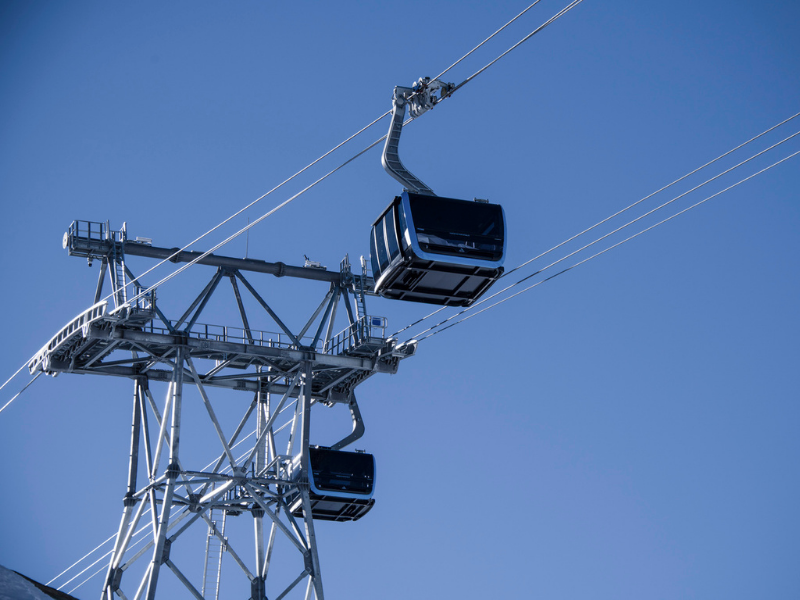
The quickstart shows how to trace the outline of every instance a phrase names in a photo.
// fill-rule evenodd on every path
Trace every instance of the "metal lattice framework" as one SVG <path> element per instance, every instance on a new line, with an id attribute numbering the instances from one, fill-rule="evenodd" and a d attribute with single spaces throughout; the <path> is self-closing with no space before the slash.
<path id="1" fill-rule="evenodd" d="M 324 598 L 311 503 L 325 502 L 309 494 L 309 437 L 312 406 L 344 404 L 349 410 L 353 430 L 331 447 L 338 451 L 363 435 L 364 427 L 354 391 L 356 386 L 375 373 L 396 373 L 400 360 L 414 354 L 416 345 L 385 338 L 385 318 L 366 316 L 365 295 L 371 284 L 363 264 L 361 274 L 354 274 L 346 257 L 338 273 L 317 266 L 295 267 L 275 263 L 210 255 L 198 261 L 216 268 L 208 283 L 177 320 L 170 320 L 157 305 L 155 293 L 140 286 L 125 261 L 131 255 L 187 262 L 201 254 L 153 247 L 148 240 L 128 241 L 126 230 L 112 231 L 107 223 L 75 221 L 64 236 L 64 247 L 73 255 L 103 262 L 93 305 L 61 329 L 29 363 L 30 372 L 91 374 L 130 378 L 134 384 L 130 455 L 122 517 L 103 587 L 102 598 L 154 598 L 165 565 L 195 598 L 219 598 L 223 554 L 227 554 L 250 581 L 252 600 L 264 600 L 277 538 L 284 537 L 297 556 L 296 578 L 273 584 L 270 577 L 270 598 L 283 598 L 306 579 L 306 597 Z M 245 275 L 248 271 L 327 282 L 328 291 L 301 331 L 291 332 Z M 195 387 L 220 445 L 219 456 L 208 465 L 198 466 L 195 457 L 180 454 L 184 394 Z M 241 327 L 204 325 L 197 320 L 224 278 L 230 282 L 242 323 Z M 177 549 L 193 525 L 207 527 L 202 582 L 193 582 L 179 567 Z M 226 436 L 214 409 L 215 390 L 228 389 L 253 394 L 233 434 Z M 254 521 L 255 557 L 247 562 L 239 544 L 226 533 L 227 517 L 250 513 Z M 240 284 L 281 332 L 273 333 L 251 329 Z M 354 520 L 366 510 L 356 501 L 338 503 L 328 520 Z M 332 334 L 339 305 L 345 306 L 348 325 L 337 335 Z M 111 282 L 113 306 L 101 299 L 107 272 Z M 152 392 L 154 385 L 166 386 L 165 400 L 160 408 Z M 290 417 L 284 425 L 277 422 L 282 413 Z M 255 430 L 245 436 L 248 427 L 255 420 Z"/>

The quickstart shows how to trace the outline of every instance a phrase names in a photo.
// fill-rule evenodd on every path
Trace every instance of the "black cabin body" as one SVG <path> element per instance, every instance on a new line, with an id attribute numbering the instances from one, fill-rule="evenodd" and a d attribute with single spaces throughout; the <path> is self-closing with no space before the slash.
<path id="1" fill-rule="evenodd" d="M 373 497 L 375 478 L 375 461 L 372 454 L 337 450 L 312 445 L 309 449 L 309 471 L 308 476 L 311 511 L 314 519 L 333 521 L 354 521 L 359 519 L 371 509 L 375 502 Z M 302 499 L 299 495 L 289 502 L 292 515 L 302 516 Z"/>
<path id="2" fill-rule="evenodd" d="M 505 234 L 505 219 L 502 207 L 488 202 L 453 199 L 404 191 L 401 196 L 396 197 L 373 224 L 370 236 L 370 255 L 376 293 L 386 298 L 453 306 L 468 306 L 481 296 L 502 274 L 506 243 Z"/>

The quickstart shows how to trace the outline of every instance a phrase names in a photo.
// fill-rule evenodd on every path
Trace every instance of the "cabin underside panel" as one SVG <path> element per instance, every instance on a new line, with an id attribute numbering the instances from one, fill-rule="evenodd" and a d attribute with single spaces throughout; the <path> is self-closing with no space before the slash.
<path id="1" fill-rule="evenodd" d="M 313 518 L 317 520 L 344 522 L 358 520 L 371 510 L 375 502 L 373 498 L 343 498 L 318 495 L 311 492 L 310 501 Z M 299 495 L 290 505 L 290 511 L 294 516 L 299 517 L 303 516 L 302 499 Z"/>
<path id="2" fill-rule="evenodd" d="M 376 292 L 385 298 L 449 306 L 468 306 L 480 297 L 503 273 L 502 267 L 497 268 L 473 267 L 440 262 L 418 260 L 400 262 L 390 267 L 376 287 Z"/>

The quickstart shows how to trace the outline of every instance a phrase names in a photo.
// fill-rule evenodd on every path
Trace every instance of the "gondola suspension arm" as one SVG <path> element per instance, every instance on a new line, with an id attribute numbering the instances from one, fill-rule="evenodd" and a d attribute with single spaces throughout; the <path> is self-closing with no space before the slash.
<path id="1" fill-rule="evenodd" d="M 406 111 L 407 104 L 412 118 L 417 118 L 447 96 L 455 86 L 436 80 L 431 82 L 430 78 L 424 77 L 415 82 L 412 88 L 398 86 L 394 87 L 392 116 L 389 130 L 382 154 L 382 165 L 389 175 L 401 183 L 406 190 L 419 194 L 436 196 L 434 191 L 404 167 L 399 157 L 399 143 Z"/>

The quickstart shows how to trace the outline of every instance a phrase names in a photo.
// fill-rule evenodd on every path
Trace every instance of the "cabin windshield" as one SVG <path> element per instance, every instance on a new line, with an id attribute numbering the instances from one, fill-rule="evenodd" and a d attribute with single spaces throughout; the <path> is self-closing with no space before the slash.
<path id="1" fill-rule="evenodd" d="M 339 451 L 317 448 L 310 448 L 310 460 L 314 483 L 317 489 L 328 491 L 346 491 L 361 494 L 368 494 L 372 492 L 374 477 L 374 457 L 370 454 Z"/>
<path id="2" fill-rule="evenodd" d="M 504 240 L 504 223 L 502 209 L 499 205 L 420 195 L 409 193 L 409 202 L 418 242 L 422 250 L 443 254 L 462 255 L 497 260 L 502 257 Z"/>

